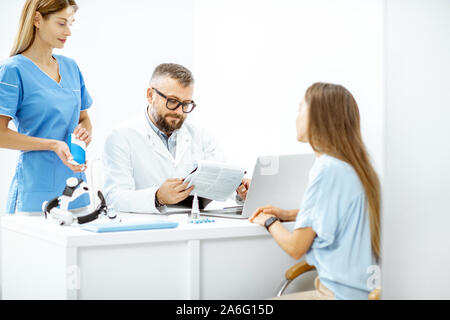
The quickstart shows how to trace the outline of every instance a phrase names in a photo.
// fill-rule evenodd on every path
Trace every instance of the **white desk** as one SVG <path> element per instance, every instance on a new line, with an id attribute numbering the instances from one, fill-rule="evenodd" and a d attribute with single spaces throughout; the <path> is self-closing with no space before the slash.
<path id="1" fill-rule="evenodd" d="M 296 262 L 281 249 L 263 227 L 250 223 L 246 220 L 218 219 L 214 223 L 193 225 L 182 221 L 176 229 L 118 232 L 98 234 L 82 230 L 78 227 L 63 227 L 55 225 L 41 217 L 7 216 L 1 217 L 1 245 L 2 299 L 262 299 L 274 296 L 284 277 L 284 272 Z M 166 217 L 146 215 L 120 214 L 123 220 L 138 219 L 163 219 Z M 294 223 L 286 223 L 287 228 L 292 228 Z"/>

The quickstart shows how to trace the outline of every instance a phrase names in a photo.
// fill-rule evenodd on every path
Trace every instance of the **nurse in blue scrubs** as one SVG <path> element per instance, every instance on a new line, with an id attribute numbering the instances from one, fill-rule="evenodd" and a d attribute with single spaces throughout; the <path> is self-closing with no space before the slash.
<path id="1" fill-rule="evenodd" d="M 68 163 L 72 158 L 67 141 L 72 132 L 88 145 L 91 141 L 92 127 L 87 111 L 92 104 L 92 100 L 85 86 L 83 77 L 75 61 L 65 56 L 53 54 L 53 48 L 62 49 L 71 34 L 71 27 L 77 7 L 74 0 L 27 0 L 23 8 L 17 36 L 9 58 L 0 63 L 0 148 L 20 150 L 16 171 L 9 190 L 6 213 L 23 212 L 40 212 L 43 202 L 62 194 L 67 178 L 76 177 L 85 180 L 85 164 L 75 165 Z M 89 195 L 84 195 L 71 203 L 70 209 L 82 208 L 89 205 Z M 8 128 L 10 120 L 14 122 L 17 132 Z"/>

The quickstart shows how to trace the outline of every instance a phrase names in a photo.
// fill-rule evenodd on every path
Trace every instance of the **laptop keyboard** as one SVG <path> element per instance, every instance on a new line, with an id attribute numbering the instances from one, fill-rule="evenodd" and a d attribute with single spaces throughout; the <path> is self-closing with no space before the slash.
<path id="1" fill-rule="evenodd" d="M 204 215 L 211 214 L 230 215 L 241 215 L 242 213 L 243 207 L 241 206 L 237 206 L 239 207 L 229 207 L 221 209 L 207 210 L 200 210 L 201 214 L 206 214 Z"/>

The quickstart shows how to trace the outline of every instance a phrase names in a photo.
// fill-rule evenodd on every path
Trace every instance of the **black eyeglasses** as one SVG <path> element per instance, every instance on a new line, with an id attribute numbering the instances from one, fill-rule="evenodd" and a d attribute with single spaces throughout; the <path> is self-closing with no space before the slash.
<path id="1" fill-rule="evenodd" d="M 156 91 L 159 95 L 165 99 L 166 99 L 166 105 L 167 109 L 172 110 L 176 110 L 181 104 L 183 113 L 188 113 L 192 112 L 196 105 L 193 101 L 185 102 L 181 102 L 176 99 L 167 97 L 167 96 L 162 93 L 158 90 L 152 87 L 152 89 Z"/>

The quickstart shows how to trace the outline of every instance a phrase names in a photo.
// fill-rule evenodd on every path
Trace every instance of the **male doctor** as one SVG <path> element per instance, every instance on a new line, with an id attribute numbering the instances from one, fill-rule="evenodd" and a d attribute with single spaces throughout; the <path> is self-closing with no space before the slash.
<path id="1" fill-rule="evenodd" d="M 183 179 L 194 169 L 193 164 L 194 160 L 210 160 L 224 162 L 224 156 L 213 137 L 202 128 L 186 121 L 188 115 L 197 107 L 193 100 L 194 80 L 190 71 L 186 68 L 177 64 L 168 63 L 157 66 L 153 73 L 147 92 L 148 106 L 133 120 L 113 130 L 107 138 L 105 143 L 103 160 L 104 164 L 105 182 L 104 188 L 107 202 L 113 204 L 116 210 L 124 212 L 151 213 L 160 213 L 166 205 L 176 204 L 186 199 L 196 186 L 187 187 L 188 183 L 184 183 Z M 239 198 L 245 199 L 251 181 L 245 178 L 236 191 Z"/>

